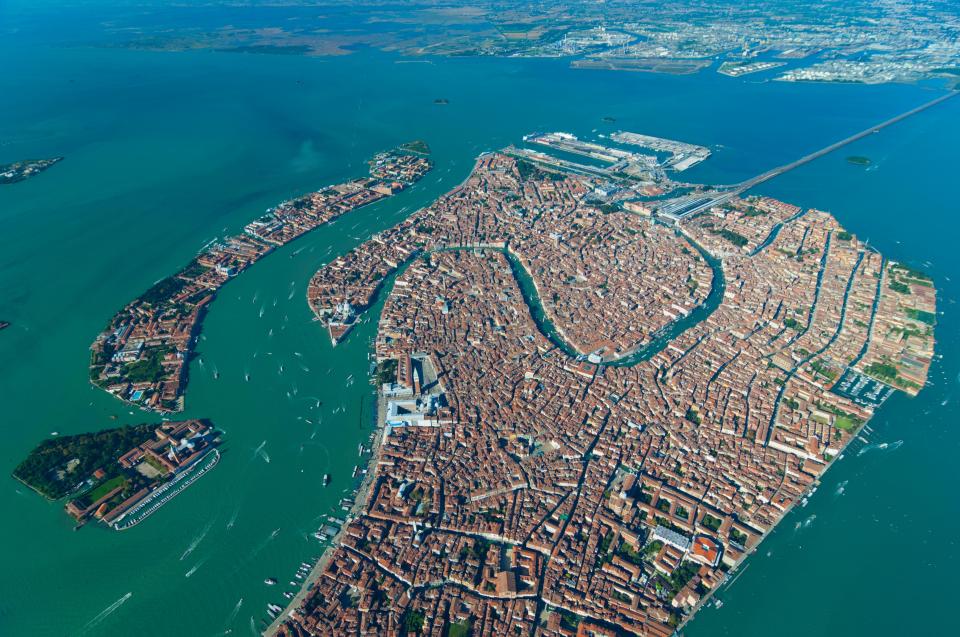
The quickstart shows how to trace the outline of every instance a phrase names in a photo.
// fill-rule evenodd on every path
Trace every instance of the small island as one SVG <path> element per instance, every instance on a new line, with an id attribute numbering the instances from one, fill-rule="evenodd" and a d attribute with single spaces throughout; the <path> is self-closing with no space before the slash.
<path id="1" fill-rule="evenodd" d="M 872 161 L 868 157 L 862 156 L 849 156 L 845 159 L 848 163 L 859 166 L 868 166 L 872 164 Z"/>
<path id="2" fill-rule="evenodd" d="M 422 140 L 415 140 L 400 145 L 399 149 L 403 151 L 410 152 L 422 155 L 429 155 L 431 151 L 427 143 Z"/>
<path id="3" fill-rule="evenodd" d="M 46 170 L 63 159 L 63 157 L 56 157 L 51 159 L 31 160 L 26 160 L 15 162 L 10 164 L 0 165 L 0 184 L 11 184 L 16 183 L 37 175 Z"/>
<path id="4" fill-rule="evenodd" d="M 96 519 L 117 530 L 133 527 L 154 512 L 214 466 L 219 461 L 219 433 L 205 420 L 188 420 L 157 425 L 145 424 L 108 429 L 97 432 L 49 438 L 38 445 L 12 472 L 15 478 L 49 500 L 67 499 L 65 509 L 81 526 L 91 519 Z"/>

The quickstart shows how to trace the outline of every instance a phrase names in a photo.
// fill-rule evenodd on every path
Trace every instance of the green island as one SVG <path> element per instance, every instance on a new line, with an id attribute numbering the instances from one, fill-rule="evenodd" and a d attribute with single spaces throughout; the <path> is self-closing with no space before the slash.
<path id="1" fill-rule="evenodd" d="M 848 163 L 859 166 L 867 166 L 872 164 L 872 161 L 868 157 L 862 156 L 849 156 L 845 159 Z"/>
<path id="2" fill-rule="evenodd" d="M 154 426 L 147 424 L 127 426 L 95 432 L 49 438 L 38 444 L 13 471 L 13 476 L 45 497 L 51 500 L 60 499 L 84 483 L 85 478 L 99 468 L 109 471 L 117 467 L 116 458 L 128 449 L 143 443 L 152 435 Z"/>
<path id="3" fill-rule="evenodd" d="M 416 140 L 399 145 L 399 148 L 404 151 L 425 155 L 429 155 L 431 151 L 427 143 L 422 140 Z"/>
<path id="4" fill-rule="evenodd" d="M 99 520 L 119 531 L 137 524 L 186 488 L 219 461 L 218 434 L 208 422 L 200 420 L 118 427 L 97 432 L 49 438 L 40 443 L 12 472 L 15 478 L 52 502 L 67 497 L 64 509 L 78 522 L 78 527 L 91 519 Z"/>
<path id="5" fill-rule="evenodd" d="M 62 156 L 49 159 L 31 160 L 25 160 L 16 162 L 9 164 L 0 165 L 0 185 L 16 183 L 37 175 L 64 159 Z"/>

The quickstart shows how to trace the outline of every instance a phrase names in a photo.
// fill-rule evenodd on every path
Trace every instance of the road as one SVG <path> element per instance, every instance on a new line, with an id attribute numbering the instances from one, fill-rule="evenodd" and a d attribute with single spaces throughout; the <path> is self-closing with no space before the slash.
<path id="1" fill-rule="evenodd" d="M 680 220 L 712 207 L 721 204 L 762 183 L 821 157 L 890 126 L 939 104 L 960 94 L 959 90 L 953 90 L 921 105 L 882 122 L 784 165 L 779 166 L 754 177 L 729 187 L 730 189 L 713 197 L 708 201 L 694 207 L 673 218 Z"/>

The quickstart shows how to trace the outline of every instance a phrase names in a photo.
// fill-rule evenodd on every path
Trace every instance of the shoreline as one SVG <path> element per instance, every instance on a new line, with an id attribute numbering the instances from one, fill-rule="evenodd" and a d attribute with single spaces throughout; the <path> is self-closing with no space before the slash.
<path id="1" fill-rule="evenodd" d="M 690 611 L 677 618 L 676 635 L 706 605 L 723 589 L 729 587 L 746 568 L 749 557 L 755 554 L 766 538 L 783 523 L 785 519 L 798 505 L 806 506 L 808 499 L 823 483 L 824 476 L 845 453 L 876 414 L 871 408 L 869 415 L 846 439 L 835 455 L 829 457 L 819 472 L 809 472 L 812 480 L 794 498 L 785 503 L 771 503 L 771 510 L 766 518 L 774 521 L 770 524 L 743 523 L 755 540 L 750 547 L 744 546 L 740 556 L 723 575 L 719 583 L 702 595 Z M 342 546 L 343 528 L 366 510 L 374 481 L 370 478 L 378 465 L 386 430 L 383 413 L 384 397 L 377 387 L 378 418 L 376 439 L 371 447 L 370 468 L 356 493 L 356 499 L 347 520 L 311 571 L 307 582 L 281 615 L 270 626 L 264 634 L 274 635 L 282 624 L 296 614 L 316 581 L 322 576 L 335 551 Z M 708 296 L 691 311 L 693 320 L 686 319 L 689 315 L 671 323 L 647 347 L 653 344 L 650 355 L 638 360 L 621 360 L 620 366 L 633 366 L 641 363 L 668 347 L 682 334 L 706 321 L 722 303 L 728 274 L 724 265 L 724 258 L 697 242 L 683 227 L 677 231 L 708 261 L 714 276 Z M 540 314 L 545 321 L 533 320 L 542 336 L 563 350 L 568 348 L 559 345 L 550 335 L 554 333 L 563 344 L 569 346 L 569 341 L 547 313 L 540 301 L 541 294 L 536 279 L 532 277 L 522 255 L 512 249 L 507 241 L 501 245 L 466 245 L 444 246 L 443 250 L 495 250 L 508 255 L 517 285 L 522 288 L 519 270 L 529 282 L 533 293 L 529 299 L 522 293 L 530 315 Z M 850 289 L 863 257 L 862 250 L 859 259 L 854 266 L 843 295 L 843 304 L 837 324 L 837 335 L 845 325 L 845 317 Z M 750 256 L 755 256 L 775 238 L 784 224 L 802 216 L 802 211 L 782 222 L 775 224 Z M 585 612 L 581 609 L 573 612 L 580 617 L 601 623 L 609 621 L 606 617 L 596 612 Z M 822 274 L 822 267 L 816 281 L 816 295 L 810 309 L 812 322 L 813 312 L 817 307 Z M 541 593 L 537 597 L 540 604 L 562 608 Z M 776 409 L 772 415 L 767 437 L 778 427 Z M 836 335 L 820 351 L 804 359 L 804 363 L 828 348 L 835 341 Z M 708 532 L 695 521 L 691 535 Z M 823 261 L 830 256 L 828 239 L 825 245 Z M 782 475 L 778 486 L 783 486 L 787 480 Z M 710 308 L 712 297 L 716 297 L 716 305 Z M 741 549 L 739 543 L 734 541 L 734 548 Z M 696 310 L 707 311 L 700 317 Z M 792 379 L 795 369 L 785 380 Z M 777 407 L 782 393 L 782 389 L 777 398 Z M 825 393 L 830 391 L 827 386 L 822 388 Z M 865 342 L 870 343 L 869 332 Z M 565 351 L 567 357 L 576 358 Z M 610 364 L 604 360 L 601 365 Z M 677 326 L 682 328 L 674 333 Z"/>
<path id="2" fill-rule="evenodd" d="M 314 584 L 322 575 L 337 549 L 341 546 L 341 539 L 347 526 L 366 509 L 372 486 L 373 468 L 379 463 L 381 446 L 386 434 L 386 400 L 381 389 L 377 386 L 375 395 L 377 407 L 374 411 L 376 419 L 366 472 L 360 483 L 353 492 L 354 504 L 347 513 L 337 532 L 323 549 L 320 557 L 304 579 L 302 585 L 292 599 L 288 600 L 283 610 L 260 634 L 267 636 L 275 635 L 282 625 L 289 619 L 291 614 L 297 612 L 312 589 Z M 374 374 L 370 379 L 376 379 Z"/>
<path id="3" fill-rule="evenodd" d="M 369 175 L 326 186 L 301 196 L 282 201 L 244 226 L 243 230 L 206 244 L 189 263 L 156 283 L 113 314 L 89 347 L 88 382 L 127 404 L 149 412 L 166 414 L 183 412 L 189 376 L 189 368 L 208 308 L 223 287 L 268 256 L 317 229 L 328 226 L 351 212 L 391 198 L 410 189 L 434 168 L 433 162 L 422 155 L 403 150 L 398 147 L 375 155 L 368 163 Z M 158 320 L 172 310 L 179 320 L 191 322 L 188 338 L 183 342 L 175 335 L 158 338 L 142 329 L 145 319 Z M 128 377 L 131 366 L 150 360 L 159 368 L 150 376 L 134 381 Z M 157 357 L 173 351 L 178 357 L 178 365 L 165 367 Z M 132 358 L 117 358 L 129 345 L 140 343 Z M 174 380 L 177 384 L 171 397 L 167 385 Z M 146 385 L 140 389 L 131 389 L 135 385 Z"/>

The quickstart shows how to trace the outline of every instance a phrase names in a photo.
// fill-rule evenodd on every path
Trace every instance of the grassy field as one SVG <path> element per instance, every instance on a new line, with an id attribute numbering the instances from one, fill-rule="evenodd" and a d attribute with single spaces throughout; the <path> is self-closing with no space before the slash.
<path id="1" fill-rule="evenodd" d="M 91 503 L 95 502 L 115 488 L 122 485 L 126 478 L 120 474 L 102 483 L 83 496 L 85 500 L 89 501 Z"/>

